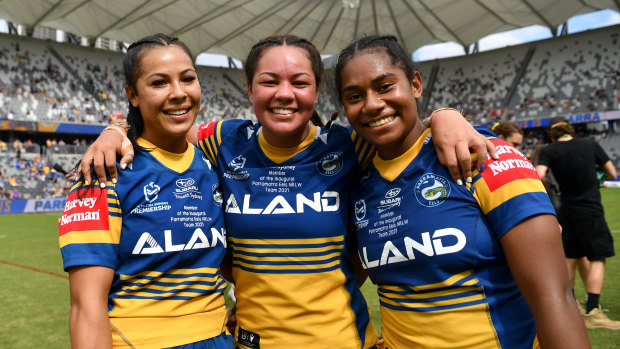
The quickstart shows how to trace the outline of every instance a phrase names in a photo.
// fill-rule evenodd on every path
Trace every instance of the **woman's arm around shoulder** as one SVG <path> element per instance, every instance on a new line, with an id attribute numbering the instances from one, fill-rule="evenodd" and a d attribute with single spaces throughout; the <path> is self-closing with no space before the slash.
<path id="1" fill-rule="evenodd" d="M 69 268 L 69 274 L 71 309 L 69 323 L 71 343 L 73 349 L 92 348 L 112 348 L 112 334 L 107 306 L 108 296 L 114 273 L 114 269 L 98 266 L 80 266 Z"/>
<path id="2" fill-rule="evenodd" d="M 492 158 L 497 159 L 497 152 L 494 145 L 484 136 L 477 132 L 458 110 L 451 108 L 442 108 L 433 112 L 430 117 L 424 120 L 424 124 L 431 127 L 431 131 L 433 135 L 433 142 L 435 146 L 440 163 L 448 168 L 453 178 L 459 185 L 462 184 L 464 179 L 468 182 L 472 182 L 472 156 L 470 149 L 476 151 L 476 167 L 482 171 L 487 159 L 487 152 Z"/>
<path id="3" fill-rule="evenodd" d="M 534 317 L 537 333 L 541 348 L 590 348 L 589 342 L 584 324 L 572 293 L 561 240 L 561 235 L 558 223 L 554 216 L 547 214 L 542 214 L 525 219 L 507 232 L 500 240 L 512 274 L 519 288 L 530 308 Z"/>

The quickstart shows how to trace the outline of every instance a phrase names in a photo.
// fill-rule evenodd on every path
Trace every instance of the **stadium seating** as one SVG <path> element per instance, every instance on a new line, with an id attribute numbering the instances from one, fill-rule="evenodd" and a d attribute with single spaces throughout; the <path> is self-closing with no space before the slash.
<path id="1" fill-rule="evenodd" d="M 616 25 L 541 41 L 458 57 L 422 62 L 418 66 L 424 82 L 424 99 L 425 113 L 441 107 L 461 108 L 474 124 L 484 124 L 501 119 L 520 121 L 606 110 L 617 109 L 620 90 L 620 25 Z M 50 121 L 100 125 L 124 118 L 127 104 L 121 64 L 123 53 L 0 33 L 0 120 Z M 203 123 L 218 119 L 239 118 L 256 120 L 248 100 L 244 72 L 240 69 L 221 68 L 198 66 L 197 70 L 202 90 L 202 105 L 196 123 Z M 327 69 L 316 109 L 326 122 L 335 111 L 342 109 L 335 90 L 332 69 Z M 67 149 L 43 147 L 46 160 L 70 169 L 78 159 Z M 620 136 L 612 130 L 600 141 L 614 162 L 620 168 Z M 540 137 L 526 134 L 523 150 L 528 152 L 536 146 Z M 346 123 L 345 115 L 341 112 L 336 122 Z M 326 66 L 333 67 L 334 57 L 326 59 Z M 6 153 L 0 151 L 3 161 Z"/>

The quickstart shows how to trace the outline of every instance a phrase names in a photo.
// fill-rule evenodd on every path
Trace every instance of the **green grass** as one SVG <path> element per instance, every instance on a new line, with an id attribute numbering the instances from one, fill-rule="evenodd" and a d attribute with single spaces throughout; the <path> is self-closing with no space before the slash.
<path id="1" fill-rule="evenodd" d="M 62 270 L 62 262 L 58 246 L 57 233 L 57 221 L 60 213 L 44 213 L 23 215 L 0 215 L 0 305 L 0 348 L 69 348 L 68 316 L 69 312 L 69 298 L 68 281 L 60 276 L 66 275 Z M 608 259 L 605 283 L 601 300 L 603 307 L 609 309 L 608 316 L 613 319 L 620 320 L 620 257 Z M 620 254 L 620 189 L 601 189 L 608 223 L 615 239 L 616 252 Z M 620 331 L 588 330 L 593 348 L 597 349 L 620 348 Z M 373 324 L 380 330 L 380 316 L 376 288 L 369 281 L 361 288 L 371 308 Z M 57 274 L 52 275 L 3 263 L 7 262 Z M 583 288 L 578 280 L 576 287 L 577 296 L 583 300 Z"/>

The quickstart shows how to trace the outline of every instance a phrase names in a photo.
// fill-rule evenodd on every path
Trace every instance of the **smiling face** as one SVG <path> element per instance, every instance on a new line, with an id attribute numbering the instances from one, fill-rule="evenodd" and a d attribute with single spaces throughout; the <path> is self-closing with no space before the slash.
<path id="1" fill-rule="evenodd" d="M 314 110 L 314 106 L 318 99 L 318 93 L 316 81 L 311 62 L 303 48 L 292 46 L 277 46 L 265 50 L 259 59 L 253 78 L 248 83 L 249 98 L 253 105 L 255 114 L 262 127 L 263 135 L 270 145 L 283 148 L 297 146 L 307 137 L 310 128 L 308 123 L 312 116 Z"/>
<path id="2" fill-rule="evenodd" d="M 144 52 L 140 62 L 140 74 L 135 83 L 135 88 L 126 85 L 126 92 L 132 105 L 139 108 L 144 122 L 144 130 L 140 136 L 160 148 L 170 152 L 180 153 L 186 149 L 185 135 L 195 121 L 200 105 L 201 90 L 191 57 L 180 47 L 176 45 L 150 48 Z"/>
<path id="3" fill-rule="evenodd" d="M 423 128 L 418 118 L 416 102 L 422 95 L 422 81 L 418 72 L 413 73 L 413 78 L 409 80 L 401 66 L 393 64 L 385 51 L 375 49 L 356 52 L 349 60 L 342 70 L 340 78 L 341 82 L 340 90 L 344 107 L 348 120 L 357 133 L 376 147 L 380 157 L 387 160 L 401 155 L 413 145 L 421 133 Z"/>

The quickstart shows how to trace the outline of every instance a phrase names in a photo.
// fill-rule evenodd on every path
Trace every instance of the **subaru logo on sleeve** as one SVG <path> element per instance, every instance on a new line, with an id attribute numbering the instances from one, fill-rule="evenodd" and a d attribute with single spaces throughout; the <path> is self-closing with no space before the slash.
<path id="1" fill-rule="evenodd" d="M 145 185 L 143 189 L 146 201 L 150 203 L 157 199 L 159 191 L 160 191 L 160 187 L 152 182 L 148 183 L 150 184 Z"/>

